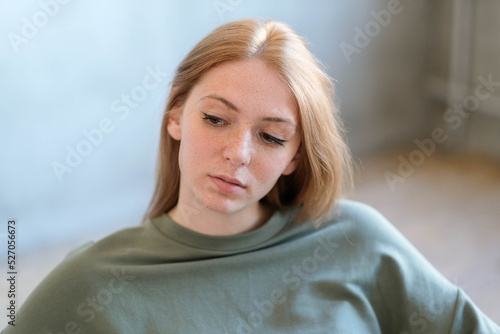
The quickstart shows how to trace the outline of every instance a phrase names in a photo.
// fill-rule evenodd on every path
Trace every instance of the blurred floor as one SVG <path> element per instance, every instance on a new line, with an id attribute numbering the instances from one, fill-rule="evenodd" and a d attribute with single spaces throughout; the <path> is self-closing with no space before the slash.
<path id="1" fill-rule="evenodd" d="M 439 153 L 434 153 L 415 169 L 414 173 L 403 181 L 395 183 L 392 191 L 384 175 L 387 171 L 396 174 L 401 161 L 398 157 L 408 160 L 410 152 L 392 152 L 358 162 L 359 167 L 356 173 L 356 187 L 350 198 L 372 205 L 391 221 L 446 278 L 463 289 L 483 311 L 497 323 L 500 324 L 500 233 L 500 162 L 464 153 L 447 156 Z"/>
<path id="2" fill-rule="evenodd" d="M 423 254 L 448 279 L 465 290 L 480 308 L 497 323 L 500 323 L 500 252 L 498 245 L 500 238 L 500 163 L 468 155 L 445 156 L 437 153 L 433 154 L 402 183 L 397 183 L 393 192 L 383 176 L 386 171 L 397 173 L 399 155 L 407 159 L 410 152 L 397 152 L 363 160 L 356 175 L 356 190 L 348 197 L 372 205 L 388 218 Z M 20 254 L 19 296 L 18 303 L 22 303 L 35 287 L 64 257 L 71 250 L 85 242 L 79 241 L 56 245 L 32 254 Z M 84 240 L 98 240 L 103 236 L 96 233 Z"/>

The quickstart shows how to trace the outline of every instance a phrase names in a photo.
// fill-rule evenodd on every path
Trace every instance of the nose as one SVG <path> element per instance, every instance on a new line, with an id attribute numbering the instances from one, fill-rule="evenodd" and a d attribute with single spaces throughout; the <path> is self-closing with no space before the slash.
<path id="1" fill-rule="evenodd" d="M 224 158 L 230 161 L 232 165 L 236 167 L 248 165 L 250 163 L 252 152 L 252 134 L 248 131 L 240 131 L 240 132 L 232 134 L 227 138 L 227 144 L 225 148 L 224 154 Z"/>

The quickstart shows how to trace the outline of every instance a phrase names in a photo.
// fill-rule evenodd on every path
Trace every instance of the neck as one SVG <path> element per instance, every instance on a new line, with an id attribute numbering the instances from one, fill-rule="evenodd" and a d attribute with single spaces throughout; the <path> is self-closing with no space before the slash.
<path id="1" fill-rule="evenodd" d="M 249 232 L 263 225 L 271 217 L 272 210 L 258 202 L 252 207 L 248 207 L 241 211 L 234 213 L 219 213 L 204 207 L 198 209 L 180 202 L 167 213 L 178 224 L 202 234 L 217 236 L 224 236 L 235 235 Z"/>

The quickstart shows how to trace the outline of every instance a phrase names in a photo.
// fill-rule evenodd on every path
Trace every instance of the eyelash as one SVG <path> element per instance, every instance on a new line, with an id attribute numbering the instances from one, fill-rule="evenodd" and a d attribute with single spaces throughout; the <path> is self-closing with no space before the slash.
<path id="1" fill-rule="evenodd" d="M 220 126 L 224 125 L 225 121 L 217 117 L 207 114 L 203 112 L 203 115 L 206 117 L 203 117 L 203 120 L 205 120 L 210 123 L 210 125 L 216 126 Z"/>
<path id="2" fill-rule="evenodd" d="M 264 140 L 268 143 L 272 145 L 275 145 L 284 146 L 284 144 L 285 140 L 279 139 L 266 133 L 263 133 L 262 136 Z"/>
<path id="3" fill-rule="evenodd" d="M 204 120 L 212 126 L 216 127 L 220 127 L 226 123 L 226 121 L 215 116 L 213 116 L 203 112 L 204 117 L 202 119 Z M 262 137 L 265 142 L 270 145 L 276 145 L 281 146 L 283 147 L 286 140 L 280 139 L 279 139 L 266 133 L 262 133 Z"/>

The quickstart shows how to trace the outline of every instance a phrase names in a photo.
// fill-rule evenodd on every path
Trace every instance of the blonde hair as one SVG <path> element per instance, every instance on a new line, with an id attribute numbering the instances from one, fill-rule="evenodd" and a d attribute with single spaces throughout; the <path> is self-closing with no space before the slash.
<path id="1" fill-rule="evenodd" d="M 261 23 L 251 19 L 245 19 L 226 24 L 216 29 L 195 46 L 179 65 L 172 83 L 172 88 L 163 118 L 159 150 L 156 187 L 144 219 L 154 218 L 172 209 L 177 204 L 180 185 L 180 171 L 178 162 L 179 142 L 170 137 L 167 130 L 167 120 L 173 107 L 183 105 L 193 87 L 207 71 L 224 62 L 243 59 L 258 58 L 274 68 L 295 97 L 299 110 L 299 116 L 302 132 L 300 151 L 300 160 L 297 168 L 292 174 L 280 177 L 271 191 L 261 201 L 279 210 L 302 206 L 296 220 L 318 220 L 328 216 L 334 203 L 341 195 L 345 185 L 351 182 L 350 153 L 342 137 L 342 128 L 333 99 L 333 85 L 331 79 L 318 65 L 319 61 L 311 54 L 303 40 L 286 24 L 271 20 Z"/>

